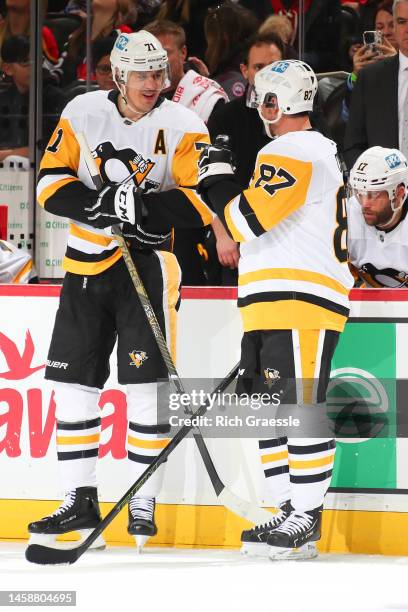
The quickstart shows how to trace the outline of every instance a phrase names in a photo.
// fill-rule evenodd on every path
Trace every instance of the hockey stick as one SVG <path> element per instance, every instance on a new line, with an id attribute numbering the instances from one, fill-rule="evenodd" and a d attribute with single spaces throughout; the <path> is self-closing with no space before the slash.
<path id="1" fill-rule="evenodd" d="M 174 436 L 167 445 L 147 468 L 143 473 L 115 505 L 101 522 L 83 542 L 79 546 L 75 546 L 71 548 L 59 548 L 36 544 L 32 544 L 27 547 L 25 554 L 27 560 L 34 563 L 46 565 L 53 564 L 71 564 L 77 561 L 77 560 L 101 534 L 133 496 L 159 467 L 167 458 L 170 454 L 195 426 L 186 424 Z M 238 364 L 231 371 L 219 384 L 213 391 L 212 396 L 216 395 L 226 389 L 236 376 L 238 369 Z M 209 404 L 209 399 L 207 402 L 199 407 L 196 412 L 191 415 L 191 419 L 204 415 Z"/>
<path id="2" fill-rule="evenodd" d="M 159 349 L 171 379 L 180 395 L 185 393 L 182 382 L 179 376 L 152 306 L 139 274 L 133 261 L 126 242 L 118 225 L 113 225 L 112 229 L 123 255 L 124 261 Z M 256 524 L 270 522 L 270 512 L 237 496 L 225 486 L 216 469 L 199 428 L 195 427 L 193 435 L 217 497 L 221 504 L 236 514 Z M 83 132 L 76 135 L 90 175 L 97 189 L 102 188 L 103 182 Z M 128 181 L 130 177 L 127 177 L 124 182 Z"/>

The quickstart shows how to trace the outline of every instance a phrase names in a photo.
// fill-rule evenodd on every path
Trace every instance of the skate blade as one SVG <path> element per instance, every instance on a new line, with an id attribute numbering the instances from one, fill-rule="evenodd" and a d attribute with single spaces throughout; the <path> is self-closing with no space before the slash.
<path id="1" fill-rule="evenodd" d="M 250 557 L 262 557 L 266 558 L 269 556 L 270 548 L 266 543 L 247 542 L 243 542 L 240 551 L 241 554 Z"/>
<path id="2" fill-rule="evenodd" d="M 89 549 L 92 550 L 103 550 L 106 548 L 106 544 L 103 537 L 100 534 L 95 541 L 90 545 Z M 77 532 L 80 536 L 80 543 L 81 543 L 88 538 L 87 537 L 93 532 L 93 529 L 86 529 L 82 530 L 78 530 Z"/>
<path id="3" fill-rule="evenodd" d="M 36 544 L 58 548 L 67 548 L 81 544 L 90 534 L 94 529 L 83 529 L 71 533 L 79 534 L 80 538 L 74 541 L 62 541 L 57 539 L 61 534 L 30 534 L 29 545 Z M 95 550 L 102 550 L 106 548 L 106 544 L 102 536 L 98 536 L 98 538 L 91 544 L 90 549 Z"/>
<path id="4" fill-rule="evenodd" d="M 140 553 L 141 553 L 142 549 L 146 543 L 150 536 L 144 535 L 136 535 L 132 536 L 134 537 L 136 544 L 137 552 Z"/>
<path id="5" fill-rule="evenodd" d="M 269 546 L 269 557 L 272 561 L 277 560 L 304 560 L 316 558 L 318 555 L 318 553 L 315 542 L 309 542 L 298 548 L 285 548 Z"/>

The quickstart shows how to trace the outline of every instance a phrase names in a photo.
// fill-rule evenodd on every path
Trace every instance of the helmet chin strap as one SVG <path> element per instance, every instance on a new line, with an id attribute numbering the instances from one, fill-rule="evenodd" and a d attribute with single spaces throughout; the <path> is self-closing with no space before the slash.
<path id="1" fill-rule="evenodd" d="M 261 107 L 258 107 L 257 109 L 260 117 L 264 125 L 265 129 L 267 135 L 273 140 L 274 136 L 270 131 L 270 127 L 268 126 L 275 124 L 281 119 L 282 115 L 282 112 L 279 108 L 277 118 L 273 120 L 269 120 L 265 118 L 262 114 Z"/>
<path id="2" fill-rule="evenodd" d="M 390 202 L 391 209 L 393 212 L 391 217 L 387 222 L 380 224 L 376 226 L 381 229 L 386 228 L 391 225 L 395 222 L 404 202 L 404 198 L 401 198 L 401 202 L 399 206 L 397 208 L 395 205 L 397 200 L 396 195 L 392 194 L 391 193 Z"/>
<path id="3" fill-rule="evenodd" d="M 119 85 L 119 91 L 122 98 L 126 106 L 134 113 L 140 117 L 141 117 L 147 114 L 147 112 L 141 112 L 136 109 L 130 104 L 128 99 L 126 95 L 126 87 L 124 84 L 120 84 L 122 85 Z"/>

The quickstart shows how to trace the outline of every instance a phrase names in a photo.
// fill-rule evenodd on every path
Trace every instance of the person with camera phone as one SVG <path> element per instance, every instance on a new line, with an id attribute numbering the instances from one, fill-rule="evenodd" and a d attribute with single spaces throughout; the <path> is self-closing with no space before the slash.
<path id="1" fill-rule="evenodd" d="M 361 69 L 368 65 L 384 59 L 386 57 L 390 57 L 396 54 L 397 52 L 388 39 L 384 37 L 380 31 L 367 31 L 363 33 L 363 46 L 354 54 L 353 61 L 353 70 L 352 75 L 355 75 L 355 81 Z"/>

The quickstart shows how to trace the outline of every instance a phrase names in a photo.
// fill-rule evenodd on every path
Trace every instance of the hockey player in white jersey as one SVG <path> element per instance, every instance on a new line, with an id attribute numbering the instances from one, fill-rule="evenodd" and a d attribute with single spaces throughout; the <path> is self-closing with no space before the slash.
<path id="1" fill-rule="evenodd" d="M 399 150 L 375 146 L 362 153 L 356 161 L 351 171 L 349 183 L 351 196 L 347 201 L 348 221 L 348 242 L 349 260 L 353 273 L 367 287 L 407 288 L 408 284 L 408 225 L 406 221 L 407 209 L 408 167 L 406 158 Z"/>
<path id="2" fill-rule="evenodd" d="M 13 284 L 38 283 L 38 278 L 33 263 L 31 255 L 23 249 L 18 248 L 11 243 L 0 239 L 0 284 Z"/>
<path id="3" fill-rule="evenodd" d="M 56 408 L 59 479 L 66 498 L 56 513 L 28 525 L 32 540 L 54 539 L 59 534 L 77 530 L 84 537 L 101 521 L 97 492 L 96 467 L 101 427 L 99 394 L 109 375 L 109 357 L 117 340 L 118 380 L 127 390 L 129 484 L 134 482 L 168 442 L 169 427 L 157 419 L 157 380 L 167 378 L 168 373 L 129 276 L 115 238 L 105 228 L 123 222 L 123 234 L 128 239 L 133 257 L 173 356 L 176 342 L 176 312 L 179 300 L 180 271 L 177 261 L 170 251 L 173 227 L 201 227 L 212 222 L 213 214 L 191 187 L 197 184 L 197 163 L 200 150 L 209 140 L 205 125 L 193 112 L 161 97 L 161 91 L 169 84 L 167 55 L 157 39 L 146 31 L 118 36 L 111 55 L 112 71 L 119 90 L 87 93 L 72 100 L 64 110 L 42 160 L 37 191 L 39 204 L 48 211 L 71 219 L 67 249 L 63 265 L 66 272 L 49 352 L 45 376 L 54 382 Z M 163 471 L 160 467 L 130 501 L 128 531 L 137 538 L 138 545 L 157 531 L 154 519 L 155 499 L 160 489 Z M 84 133 L 106 186 L 99 192 L 95 190 L 76 137 L 80 133 Z M 130 183 L 120 185 L 130 174 L 134 177 Z M 104 546 L 100 538 L 94 546 Z"/>
<path id="4" fill-rule="evenodd" d="M 309 118 L 317 88 L 317 79 L 311 68 L 300 60 L 275 62 L 259 71 L 249 98 L 249 105 L 256 107 L 272 140 L 259 152 L 253 177 L 248 189 L 241 191 L 234 181 L 228 150 L 210 146 L 200 159 L 200 191 L 224 221 L 234 239 L 240 242 L 238 301 L 244 328 L 241 350 L 241 362 L 237 390 L 249 393 L 264 393 L 271 370 L 283 391 L 282 404 L 296 404 L 311 416 L 324 406 L 332 356 L 349 312 L 349 291 L 353 283 L 347 264 L 345 201 L 343 179 L 337 158 L 335 143 L 311 129 Z M 316 541 L 321 537 L 321 517 L 324 498 L 331 480 L 335 450 L 335 441 L 330 431 L 316 431 L 313 423 L 313 431 L 304 437 L 297 437 L 293 429 L 285 435 L 259 440 L 260 457 L 270 494 L 278 511 L 272 517 L 270 523 L 242 532 L 242 552 L 255 555 L 268 554 L 272 559 L 309 558 L 316 556 Z M 297 380 L 286 386 L 280 383 Z"/>

